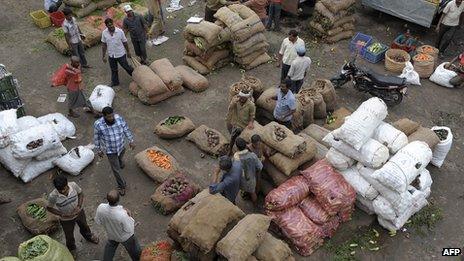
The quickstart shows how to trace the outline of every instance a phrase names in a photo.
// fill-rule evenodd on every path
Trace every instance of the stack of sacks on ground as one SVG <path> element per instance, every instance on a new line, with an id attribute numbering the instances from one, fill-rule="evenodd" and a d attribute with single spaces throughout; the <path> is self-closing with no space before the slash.
<path id="1" fill-rule="evenodd" d="M 54 166 L 53 162 L 68 152 L 62 144 L 61 141 L 74 136 L 76 130 L 73 124 L 63 115 L 59 113 L 50 114 L 37 118 L 31 116 L 17 117 L 15 109 L 0 112 L 0 162 L 6 169 L 10 170 L 15 177 L 19 178 L 26 183 L 43 173 L 53 168 Z"/>
<path id="2" fill-rule="evenodd" d="M 98 44 L 101 42 L 101 37 L 102 31 L 94 27 L 92 23 L 85 21 L 79 21 L 78 23 L 79 27 L 84 35 L 86 36 L 85 39 L 82 39 L 83 43 L 86 48 L 89 48 Z M 65 37 L 65 33 L 61 27 L 53 30 L 47 35 L 46 41 L 53 45 L 58 52 L 65 55 L 70 55 L 72 52 L 69 47 L 67 43 Z"/>
<path id="3" fill-rule="evenodd" d="M 355 9 L 354 5 L 356 1 L 354 0 L 321 0 L 316 3 L 314 15 L 309 24 L 309 28 L 314 34 L 323 38 L 330 43 L 334 43 L 344 39 L 352 38 L 355 29 L 354 24 L 355 20 L 354 15 Z"/>
<path id="4" fill-rule="evenodd" d="M 237 95 L 241 91 L 245 93 L 248 93 L 252 95 L 254 99 L 256 99 L 262 94 L 264 87 L 260 79 L 257 78 L 250 75 L 243 74 L 241 80 L 231 85 L 229 89 L 229 100 L 230 100 Z"/>
<path id="5" fill-rule="evenodd" d="M 356 197 L 356 192 L 345 180 L 324 158 L 305 170 L 300 175 L 293 177 L 277 188 L 268 193 L 265 199 L 265 204 L 266 214 L 272 217 L 272 221 L 277 225 L 285 237 L 290 240 L 299 254 L 307 256 L 314 252 L 317 248 L 323 244 L 323 239 L 332 237 L 336 231 L 341 222 L 345 222 L 349 220 L 354 209 L 354 205 Z"/>

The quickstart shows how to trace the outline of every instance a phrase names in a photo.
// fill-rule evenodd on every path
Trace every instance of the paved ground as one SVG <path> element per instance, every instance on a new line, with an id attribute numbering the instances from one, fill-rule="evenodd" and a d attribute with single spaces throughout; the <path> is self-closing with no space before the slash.
<path id="1" fill-rule="evenodd" d="M 210 157 L 200 158 L 198 148 L 183 139 L 168 142 L 158 139 L 153 133 L 153 126 L 164 117 L 174 114 L 183 114 L 193 119 L 196 124 L 205 124 L 226 133 L 224 119 L 228 87 L 242 76 L 237 67 L 229 66 L 209 76 L 211 88 L 199 95 L 188 91 L 180 96 L 174 97 L 153 107 L 145 106 L 127 92 L 130 77 L 121 71 L 121 87 L 117 89 L 117 96 L 114 102 L 115 110 L 126 118 L 135 135 L 137 148 L 135 152 L 129 151 L 126 155 L 127 166 L 124 173 L 129 185 L 128 193 L 122 200 L 122 204 L 132 210 L 138 223 L 136 232 L 142 244 L 165 238 L 165 231 L 169 218 L 156 213 L 149 200 L 156 186 L 135 164 L 133 157 L 138 151 L 155 144 L 169 150 L 190 174 L 192 178 L 203 186 L 208 184 L 216 160 Z M 397 260 L 414 259 L 431 260 L 440 258 L 442 247 L 461 247 L 464 240 L 462 217 L 464 189 L 462 189 L 463 178 L 460 172 L 464 169 L 463 156 L 462 123 L 464 119 L 462 90 L 446 89 L 424 80 L 421 87 L 411 87 L 408 95 L 401 105 L 390 110 L 389 120 L 395 120 L 401 117 L 409 117 L 420 122 L 425 126 L 444 124 L 452 128 L 455 136 L 454 145 L 442 169 L 430 167 L 434 180 L 432 195 L 438 205 L 443 209 L 444 217 L 434 231 L 422 236 L 412 233 L 408 238 L 404 232 L 392 238 L 381 228 L 381 249 L 376 252 L 357 253 L 362 260 L 376 260 L 380 259 Z M 28 15 L 30 11 L 42 8 L 42 1 L 27 1 L 3 0 L 0 12 L 0 60 L 19 80 L 22 85 L 20 91 L 29 115 L 39 116 L 53 112 L 66 112 L 66 105 L 55 101 L 66 90 L 49 88 L 49 78 L 52 72 L 69 59 L 55 52 L 44 40 L 50 29 L 40 30 L 33 25 Z M 0 246 L 0 256 L 15 254 L 19 243 L 30 237 L 21 224 L 14 210 L 24 201 L 46 195 L 52 190 L 50 175 L 52 171 L 41 176 L 28 184 L 23 184 L 14 178 L 4 169 L 0 168 L 0 178 L 1 190 L 12 196 L 13 202 L 0 206 L 0 218 L 2 225 L 0 236 L 4 241 Z M 99 203 L 103 202 L 106 192 L 116 186 L 106 159 L 97 159 L 81 176 L 68 178 L 79 183 L 84 190 L 86 197 L 84 206 L 93 230 L 104 240 L 104 232 L 93 224 L 92 216 Z M 171 40 L 159 47 L 149 49 L 150 60 L 167 57 L 176 65 L 181 63 L 183 41 L 180 33 L 172 34 L 184 27 L 186 18 L 194 14 L 202 14 L 202 2 L 191 7 L 183 0 L 182 4 L 188 7 L 167 18 L 167 34 Z M 314 62 L 311 77 L 329 77 L 337 73 L 345 59 L 349 59 L 346 40 L 336 45 L 330 46 L 311 42 L 310 54 Z M 360 8 L 357 30 L 373 35 L 383 42 L 390 42 L 402 27 L 405 22 L 370 10 Z M 84 74 L 88 94 L 95 85 L 109 83 L 110 73 L 108 64 L 102 64 L 100 47 L 95 47 L 87 51 L 87 58 L 94 67 Z M 77 127 L 77 139 L 66 141 L 64 146 L 69 147 L 92 142 L 92 124 L 94 119 L 85 115 L 73 121 Z M 352 221 L 342 225 L 335 238 L 336 243 L 348 239 L 356 230 L 357 226 L 375 223 L 374 219 L 357 210 Z M 354 109 L 369 96 L 354 91 L 350 86 L 338 91 L 340 105 Z M 96 246 L 83 241 L 76 230 L 80 260 L 93 260 L 102 257 L 103 243 Z M 276 85 L 280 74 L 273 64 L 267 64 L 249 72 L 262 80 L 267 87 Z M 285 34 L 277 33 L 267 33 L 272 53 L 276 51 Z M 424 42 L 433 42 L 435 33 L 413 26 L 413 32 L 419 34 Z M 327 259 L 332 255 L 321 248 L 307 260 Z M 120 247 L 116 260 L 129 260 L 127 254 Z M 62 231 L 55 233 L 53 237 L 64 242 Z M 463 42 L 464 34 L 461 29 L 456 42 Z M 250 211 L 248 203 L 240 201 L 239 206 Z M 378 71 L 383 73 L 383 65 L 372 66 Z M 303 26 L 307 25 L 305 21 L 291 20 Z M 456 52 L 456 45 L 450 50 Z M 368 65 L 363 60 L 358 63 Z"/>

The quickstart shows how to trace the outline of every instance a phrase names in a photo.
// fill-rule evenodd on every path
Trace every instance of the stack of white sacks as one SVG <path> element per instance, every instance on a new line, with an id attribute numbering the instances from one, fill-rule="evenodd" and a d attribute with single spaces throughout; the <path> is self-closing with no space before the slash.
<path id="1" fill-rule="evenodd" d="M 425 142 L 418 141 L 408 143 L 407 135 L 387 123 L 383 122 L 388 113 L 386 104 L 380 98 L 372 98 L 362 103 L 354 113 L 345 119 L 345 123 L 339 128 L 328 134 L 323 140 L 332 146 L 326 156 L 327 160 L 334 166 L 357 191 L 357 206 L 369 214 L 377 213 L 380 225 L 389 230 L 399 230 L 413 214 L 420 210 L 428 203 L 426 199 L 430 194 L 430 189 L 432 181 L 429 171 L 425 168 L 432 158 L 432 151 Z"/>
<path id="2" fill-rule="evenodd" d="M 17 117 L 15 109 L 0 111 L 0 163 L 16 177 L 27 183 L 41 174 L 51 169 L 60 162 L 69 157 L 66 149 L 61 142 L 67 138 L 75 135 L 76 129 L 73 123 L 60 113 L 53 113 L 37 118 L 31 116 Z"/>

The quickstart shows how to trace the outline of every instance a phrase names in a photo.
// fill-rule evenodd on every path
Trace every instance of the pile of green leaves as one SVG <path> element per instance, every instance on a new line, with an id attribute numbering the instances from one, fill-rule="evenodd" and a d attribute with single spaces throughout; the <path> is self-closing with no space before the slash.
<path id="1" fill-rule="evenodd" d="M 332 113 L 328 113 L 326 120 L 326 123 L 330 125 L 331 124 L 335 122 L 337 118 L 338 117 L 333 116 L 333 115 Z"/>
<path id="2" fill-rule="evenodd" d="M 65 35 L 65 34 L 62 28 L 58 28 L 54 30 L 53 35 L 55 37 L 59 39 L 64 39 Z"/>
<path id="3" fill-rule="evenodd" d="M 170 126 L 180 123 L 181 121 L 185 119 L 184 117 L 180 116 L 171 116 L 166 119 L 166 120 L 163 124 L 163 125 Z"/>
<path id="4" fill-rule="evenodd" d="M 29 242 L 28 243 L 25 247 L 21 249 L 20 256 L 22 260 L 29 260 L 42 255 L 48 250 L 48 243 L 39 237 L 37 237 L 37 238 Z"/>
<path id="5" fill-rule="evenodd" d="M 332 240 L 327 241 L 323 247 L 333 255 L 331 260 L 338 261 L 351 261 L 358 260 L 355 255 L 357 250 L 378 251 L 380 248 L 378 242 L 380 236 L 377 230 L 371 227 L 362 228 L 355 232 L 350 240 L 348 240 L 339 244 L 334 243 Z"/>
<path id="6" fill-rule="evenodd" d="M 26 209 L 27 214 L 34 218 L 35 219 L 40 220 L 44 220 L 46 217 L 46 209 L 43 207 L 34 203 L 30 204 L 29 204 Z"/>

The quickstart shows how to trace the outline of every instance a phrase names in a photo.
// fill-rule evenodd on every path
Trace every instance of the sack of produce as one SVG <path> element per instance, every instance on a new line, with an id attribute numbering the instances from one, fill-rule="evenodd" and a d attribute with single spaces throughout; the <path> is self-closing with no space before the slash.
<path id="1" fill-rule="evenodd" d="M 222 27 L 219 26 L 213 23 L 207 21 L 203 21 L 197 24 L 187 24 L 187 25 L 184 29 L 185 32 L 194 36 L 197 36 L 202 38 L 206 40 L 208 44 L 212 44 L 217 43 L 218 39 L 218 34 L 222 31 Z"/>
<path id="2" fill-rule="evenodd" d="M 408 144 L 408 137 L 402 132 L 391 125 L 383 122 L 379 126 L 374 133 L 373 139 L 374 139 L 386 146 L 387 146 L 391 154 L 394 154 L 402 148 Z"/>
<path id="3" fill-rule="evenodd" d="M 270 214 L 273 216 L 273 220 L 278 226 L 284 235 L 292 242 L 296 249 L 299 254 L 303 256 L 308 256 L 314 252 L 323 243 L 322 236 L 323 238 L 322 230 L 314 223 L 308 218 L 305 215 L 300 208 L 296 206 L 280 212 L 274 212 Z"/>
<path id="4" fill-rule="evenodd" d="M 271 218 L 265 215 L 257 214 L 251 214 L 246 216 L 241 220 L 237 224 L 229 233 L 217 243 L 216 251 L 221 255 L 231 261 L 240 261 L 244 260 L 254 252 L 263 241 L 269 227 L 271 220 Z"/>
<path id="5" fill-rule="evenodd" d="M 67 138 L 74 137 L 76 130 L 76 129 L 73 123 L 62 114 L 60 113 L 52 113 L 41 117 L 37 118 L 38 122 L 40 122 L 40 124 L 51 124 L 53 128 L 57 133 L 62 141 L 66 139 Z"/>
<path id="6" fill-rule="evenodd" d="M 343 154 L 339 151 L 333 147 L 331 148 L 330 148 L 325 156 L 326 160 L 335 168 L 338 170 L 345 170 L 349 168 L 355 163 L 354 159 L 351 158 Z"/>
<path id="7" fill-rule="evenodd" d="M 256 15 L 235 24 L 231 27 L 230 27 L 232 34 L 232 39 L 236 42 L 242 42 L 248 39 L 254 35 L 265 31 L 265 28 L 259 17 Z"/>
<path id="8" fill-rule="evenodd" d="M 406 83 L 413 85 L 417 85 L 419 86 L 421 85 L 420 81 L 420 77 L 418 73 L 418 72 L 415 71 L 413 66 L 411 62 L 407 61 L 405 64 L 404 68 L 402 70 L 402 74 L 398 76 L 401 78 L 405 78 L 406 79 Z"/>
<path id="9" fill-rule="evenodd" d="M 103 108 L 107 107 L 111 107 L 115 94 L 114 90 L 110 87 L 105 85 L 97 85 L 92 92 L 89 98 L 89 102 L 90 102 L 94 110 L 98 112 L 102 112 Z"/>
<path id="10" fill-rule="evenodd" d="M 227 138 L 218 131 L 214 129 L 208 127 L 204 125 L 201 125 L 188 135 L 186 139 L 194 143 L 202 150 L 212 155 L 225 155 L 229 148 L 229 142 Z"/>
<path id="11" fill-rule="evenodd" d="M 25 183 L 27 183 L 31 181 L 35 178 L 49 170 L 54 168 L 54 166 L 53 162 L 60 157 L 58 156 L 54 157 L 39 161 L 34 159 L 30 161 L 26 167 L 23 170 L 20 176 L 20 179 Z"/>
<path id="12" fill-rule="evenodd" d="M 259 97 L 256 102 L 256 105 L 262 108 L 268 112 L 273 113 L 274 109 L 276 105 L 276 101 L 274 100 L 269 100 L 270 97 L 276 96 L 278 89 L 272 87 L 265 90 L 264 91 Z"/>
<path id="13" fill-rule="evenodd" d="M 166 151 L 156 146 L 153 146 L 138 153 L 135 157 L 135 159 L 140 168 L 154 181 L 160 183 L 164 182 L 168 177 L 177 171 L 179 167 L 174 157 L 173 157 Z"/>
<path id="14" fill-rule="evenodd" d="M 229 88 L 229 100 L 236 96 L 241 92 L 252 94 L 254 94 L 254 91 L 251 85 L 248 84 L 248 83 L 241 80 L 232 84 Z"/>
<path id="15" fill-rule="evenodd" d="M 295 158 L 302 154 L 306 151 L 307 145 L 306 141 L 301 137 L 296 135 L 290 130 L 286 127 L 282 125 L 275 122 L 272 122 L 264 126 L 262 136 L 262 141 L 272 148 L 280 152 L 284 155 L 290 158 Z"/>
<path id="16" fill-rule="evenodd" d="M 51 125 L 47 124 L 42 124 L 23 131 L 10 135 L 10 139 L 11 149 L 13 154 L 16 158 L 23 159 L 32 158 L 37 156 L 48 150 L 59 148 L 61 144 L 60 140 L 57 134 Z"/>
<path id="17" fill-rule="evenodd" d="M 327 153 L 328 153 L 328 148 L 322 144 L 317 141 L 313 138 L 305 133 L 300 132 L 298 135 L 311 142 L 315 144 L 316 146 L 316 151 L 315 155 L 313 159 L 314 162 L 318 161 L 321 159 L 325 158 Z"/>
<path id="18" fill-rule="evenodd" d="M 344 107 L 342 107 L 329 114 L 328 113 L 326 121 L 323 127 L 326 129 L 331 130 L 331 131 L 337 129 L 341 127 L 345 121 L 346 117 L 351 115 L 352 112 Z"/>
<path id="19" fill-rule="evenodd" d="M 80 29 L 83 35 L 84 34 L 85 35 L 85 39 L 83 39 L 83 43 L 85 47 L 89 48 L 98 44 L 102 41 L 101 40 L 102 31 L 96 28 L 89 22 L 84 21 L 78 23 Z"/>
<path id="20" fill-rule="evenodd" d="M 60 27 L 61 28 L 57 28 L 50 32 L 47 36 L 46 41 L 53 45 L 58 52 L 65 55 L 70 55 L 71 51 L 65 39 L 65 34 L 62 28 Z"/>
<path id="21" fill-rule="evenodd" d="M 280 153 L 276 153 L 270 157 L 269 156 L 269 161 L 281 171 L 286 175 L 289 176 L 300 166 L 305 163 L 310 161 L 315 156 L 316 152 L 316 144 L 312 143 L 310 140 L 306 139 L 307 146 L 305 151 L 300 155 L 292 159 Z"/>
<path id="22" fill-rule="evenodd" d="M 0 148 L 4 148 L 9 145 L 10 141 L 10 135 L 16 132 L 22 130 L 18 130 L 16 109 L 12 109 L 8 110 L 0 111 L 0 122 L 2 123 L 0 126 Z"/>
<path id="23" fill-rule="evenodd" d="M 402 72 L 406 65 L 406 63 L 410 61 L 410 56 L 406 51 L 399 49 L 390 49 L 386 51 L 385 56 L 385 67 L 388 71 L 395 72 L 399 73 Z"/>
<path id="24" fill-rule="evenodd" d="M 330 37 L 327 37 L 326 40 L 329 43 L 335 43 L 345 39 L 349 39 L 353 37 L 354 35 L 354 31 L 352 30 L 347 30 Z"/>
<path id="25" fill-rule="evenodd" d="M 380 169 L 373 173 L 373 177 L 379 181 L 379 182 L 393 190 L 400 192 L 400 193 L 406 191 L 409 184 L 418 176 L 422 169 L 427 166 L 432 158 L 432 152 L 425 142 L 413 141 L 393 155 L 387 163 Z"/>
<path id="26" fill-rule="evenodd" d="M 47 159 L 59 157 L 67 153 L 68 152 L 66 148 L 62 145 L 55 149 L 48 150 L 39 155 L 34 158 L 35 160 L 40 161 L 47 160 Z"/>
<path id="27" fill-rule="evenodd" d="M 242 53 L 246 52 L 250 53 L 248 50 L 254 46 L 263 42 L 266 42 L 266 38 L 263 33 L 259 33 L 242 42 L 233 44 L 233 50 L 234 54 L 238 54 L 238 56 L 242 57 L 244 55 L 239 55 Z"/>
<path id="28" fill-rule="evenodd" d="M 247 19 L 254 16 L 257 16 L 257 14 L 250 8 L 249 7 L 242 4 L 231 4 L 233 5 L 229 5 L 228 8 L 239 15 L 242 19 Z"/>
<path id="29" fill-rule="evenodd" d="M 140 261 L 162 261 L 167 260 L 165 261 L 171 260 L 171 256 L 173 252 L 173 247 L 170 242 L 166 240 L 162 240 L 162 241 L 153 242 L 143 248 L 142 253 L 141 251 Z"/>
<path id="30" fill-rule="evenodd" d="M 252 46 L 248 49 L 241 51 L 243 52 L 233 54 L 237 57 L 245 57 L 260 50 L 264 50 L 267 52 L 269 49 L 270 45 L 266 42 L 262 41 L 264 42 L 260 42 Z"/>
<path id="31" fill-rule="evenodd" d="M 73 7 L 77 7 L 81 8 L 86 6 L 90 4 L 91 2 L 91 0 L 64 0 L 63 2 L 67 5 Z"/>
<path id="32" fill-rule="evenodd" d="M 220 61 L 222 61 L 229 57 L 229 50 L 226 49 L 222 50 L 218 50 L 213 52 L 207 60 L 197 57 L 195 58 L 202 63 L 204 65 L 210 70 L 214 70 L 224 66 L 222 62 Z"/>
<path id="33" fill-rule="evenodd" d="M 132 76 L 133 79 L 141 89 L 143 89 L 149 97 L 167 92 L 169 89 L 160 77 L 149 67 L 145 65 L 142 65 L 135 67 Z"/>
<path id="34" fill-rule="evenodd" d="M 354 0 L 341 1 L 339 0 L 322 0 L 321 3 L 325 6 L 333 13 L 339 13 L 340 11 L 348 9 L 350 7 L 356 3 L 356 1 Z"/>
<path id="35" fill-rule="evenodd" d="M 261 134 L 263 127 L 264 126 L 260 125 L 257 121 L 254 121 L 253 125 L 253 129 L 245 128 L 241 133 L 239 137 L 243 139 L 248 143 L 252 142 L 251 141 L 251 137 L 256 134 L 259 135 Z M 264 143 L 263 145 L 265 146 Z"/>
<path id="36" fill-rule="evenodd" d="M 76 176 L 80 174 L 86 166 L 87 167 L 94 159 L 94 153 L 92 149 L 94 145 L 89 145 L 85 146 L 79 146 L 72 149 L 65 155 L 54 161 L 53 164 L 65 172 L 72 175 Z"/>
<path id="37" fill-rule="evenodd" d="M 399 120 L 398 120 L 392 124 L 393 126 L 394 127 L 402 132 L 406 135 L 408 136 L 415 132 L 420 126 L 420 124 L 411 120 L 407 118 L 403 118 Z"/>
<path id="38" fill-rule="evenodd" d="M 335 171 L 329 163 L 325 160 L 321 160 L 300 173 L 306 178 L 308 186 L 326 212 L 330 215 L 334 215 L 342 209 L 353 205 L 355 201 L 356 193 L 349 183 L 344 179 L 342 175 Z"/>
<path id="39" fill-rule="evenodd" d="M 31 160 L 30 158 L 28 159 L 17 159 L 17 158 L 13 156 L 13 153 L 11 149 L 12 148 L 11 146 L 7 146 L 7 147 L 0 149 L 0 162 L 3 166 L 6 169 L 10 171 L 14 176 L 18 178 L 22 173 Z"/>
<path id="40" fill-rule="evenodd" d="M 183 55 L 183 60 L 186 64 L 199 73 L 203 75 L 209 74 L 210 73 L 210 69 L 209 69 L 204 65 L 195 59 L 195 57 Z"/>
<path id="41" fill-rule="evenodd" d="M 141 89 L 140 88 L 137 94 L 139 99 L 143 104 L 148 105 L 153 105 L 163 101 L 171 97 L 181 94 L 186 90 L 181 86 L 181 87 L 173 91 L 168 91 L 161 94 L 153 95 L 154 96 L 149 96 L 145 90 Z"/>
<path id="42" fill-rule="evenodd" d="M 297 105 L 295 113 L 293 115 L 292 121 L 294 128 L 299 129 L 301 129 L 313 123 L 314 121 L 314 103 L 312 99 L 306 95 L 302 95 L 298 94 L 295 97 L 297 101 Z"/>
<path id="43" fill-rule="evenodd" d="M 182 84 L 182 78 L 181 76 L 167 58 L 163 58 L 158 60 L 153 61 L 150 65 L 150 69 L 151 69 L 161 78 L 164 83 L 170 90 L 174 90 L 179 88 Z"/>
<path id="44" fill-rule="evenodd" d="M 303 95 L 312 100 L 314 104 L 314 118 L 317 119 L 325 119 L 327 116 L 327 107 L 322 95 L 314 88 L 303 88 L 305 89 L 301 89 L 298 95 Z"/>
<path id="45" fill-rule="evenodd" d="M 198 211 L 202 207 L 206 205 L 207 201 L 202 199 L 213 196 L 209 193 L 209 189 L 204 189 L 194 197 L 185 203 L 173 216 L 170 221 L 168 225 L 169 228 L 179 233 L 181 233 L 185 228 L 185 227 L 191 219 Z"/>
<path id="46" fill-rule="evenodd" d="M 303 130 L 302 131 L 301 133 L 308 135 L 326 147 L 331 147 L 331 144 L 328 143 L 322 140 L 330 133 L 330 131 L 316 124 L 311 124 Z"/>
<path id="47" fill-rule="evenodd" d="M 313 88 L 322 95 L 324 101 L 326 105 L 326 109 L 331 112 L 334 111 L 337 105 L 337 96 L 333 85 L 330 80 L 324 79 L 317 79 L 311 84 L 311 88 Z"/>
<path id="48" fill-rule="evenodd" d="M 421 141 L 427 143 L 428 146 L 433 150 L 438 143 L 439 145 L 440 139 L 437 134 L 433 130 L 423 127 L 419 127 L 415 132 L 408 136 L 408 141 L 410 142 L 417 141 Z"/>
<path id="49" fill-rule="evenodd" d="M 276 168 L 270 161 L 266 160 L 265 160 L 263 164 L 263 168 L 265 172 L 270 178 L 272 182 L 275 186 L 279 186 L 288 180 L 290 177 L 286 175 Z M 292 176 L 297 173 L 295 172 L 290 175 Z"/>
<path id="50" fill-rule="evenodd" d="M 76 7 L 71 8 L 72 12 L 74 13 L 77 18 L 81 18 L 85 17 L 89 15 L 97 9 L 97 5 L 93 2 L 90 2 L 88 5 L 80 8 Z"/>
<path id="51" fill-rule="evenodd" d="M 179 138 L 189 133 L 195 129 L 195 125 L 189 118 L 182 116 L 171 116 L 166 118 L 159 123 L 155 126 L 154 133 L 160 137 L 160 138 L 167 139 Z"/>
<path id="52" fill-rule="evenodd" d="M 340 173 L 345 179 L 355 190 L 357 194 L 362 196 L 364 198 L 371 200 L 375 199 L 379 194 L 379 192 L 367 181 L 360 175 L 359 171 L 356 167 L 352 167 L 348 169 L 343 171 L 340 171 Z"/>
<path id="53" fill-rule="evenodd" d="M 62 244 L 46 235 L 38 235 L 20 244 L 18 248 L 18 257 L 22 260 L 47 261 L 53 260 L 68 261 L 75 261 L 72 255 L 66 247 Z"/>
<path id="54" fill-rule="evenodd" d="M 266 196 L 265 201 L 265 209 L 272 211 L 280 211 L 291 207 L 296 205 L 309 195 L 310 191 L 306 180 L 303 176 L 299 175 L 289 179 L 277 188 L 273 190 Z"/>
<path id="55" fill-rule="evenodd" d="M 30 128 L 41 124 L 37 119 L 36 117 L 32 116 L 24 116 L 20 118 L 19 118 L 16 120 L 17 126 L 16 132 L 19 132 Z M 5 110 L 4 112 L 6 112 Z M 4 122 L 3 120 L 2 122 Z"/>
<path id="56" fill-rule="evenodd" d="M 263 48 L 251 53 L 246 56 L 240 57 L 235 57 L 235 61 L 240 64 L 245 65 L 251 64 L 253 62 L 259 57 L 267 51 L 267 49 Z"/>
<path id="57" fill-rule="evenodd" d="M 433 61 L 438 61 L 438 59 L 439 49 L 429 45 L 423 45 L 416 48 L 416 52 L 419 54 L 424 54 L 429 55 L 433 57 Z"/>
<path id="58" fill-rule="evenodd" d="M 267 63 L 273 59 L 266 53 L 262 53 L 261 55 L 257 57 L 254 61 L 249 64 L 245 65 L 242 65 L 242 67 L 246 70 L 250 70 L 262 64 Z"/>
<path id="59" fill-rule="evenodd" d="M 388 114 L 386 104 L 379 98 L 375 97 L 369 99 L 361 104 L 356 111 L 352 113 L 350 117 L 346 119 L 344 123 L 340 128 L 333 131 L 333 136 L 338 139 L 342 140 L 352 146 L 357 150 L 361 149 L 362 145 L 370 139 L 376 129 Z"/>
<path id="60" fill-rule="evenodd" d="M 431 130 L 435 132 L 441 141 L 433 148 L 433 156 L 431 162 L 433 165 L 439 168 L 441 167 L 446 157 L 452 146 L 453 139 L 453 135 L 450 128 L 443 126 L 434 126 Z"/>
<path id="61" fill-rule="evenodd" d="M 43 234 L 48 234 L 54 231 L 58 228 L 59 218 L 55 215 L 50 212 L 46 210 L 48 203 L 44 198 L 39 198 L 23 203 L 18 207 L 17 212 L 20 218 L 22 223 L 27 230 L 34 235 Z"/>
<path id="62" fill-rule="evenodd" d="M 151 197 L 152 202 L 157 210 L 164 215 L 167 215 L 177 210 L 189 200 L 195 196 L 199 191 L 199 187 L 194 183 L 187 179 L 183 173 L 179 172 L 164 181 L 155 191 L 155 192 Z"/>
<path id="63" fill-rule="evenodd" d="M 199 73 L 194 70 L 190 67 L 184 65 L 180 65 L 175 67 L 176 70 L 180 75 L 182 79 L 184 87 L 185 87 L 195 92 L 201 92 L 205 90 L 209 87 L 209 84 L 208 79 L 203 76 Z"/>
<path id="64" fill-rule="evenodd" d="M 128 88 L 130 93 L 134 96 L 138 97 L 138 92 L 140 88 L 137 84 L 136 82 L 132 81 L 130 82 L 132 83 L 130 83 Z"/>
<path id="65" fill-rule="evenodd" d="M 243 19 L 236 13 L 227 7 L 221 7 L 214 15 L 215 18 L 223 22 L 227 27 L 231 28 L 236 24 L 242 21 Z"/>
<path id="66" fill-rule="evenodd" d="M 274 237 L 273 235 L 268 232 L 264 233 L 264 239 L 253 254 L 258 260 L 277 261 L 290 261 L 294 260 L 292 252 L 287 243 Z"/>
<path id="67" fill-rule="evenodd" d="M 301 201 L 298 205 L 301 210 L 306 216 L 308 218 L 312 221 L 318 225 L 322 225 L 329 221 L 330 217 L 330 216 L 322 207 L 314 197 L 312 194 Z"/>
<path id="68" fill-rule="evenodd" d="M 429 78 L 432 74 L 434 71 L 434 64 L 435 66 L 434 58 L 430 55 L 426 54 L 422 54 L 418 53 L 420 54 L 414 55 L 412 59 L 414 63 L 414 70 L 419 74 L 420 78 Z"/>

